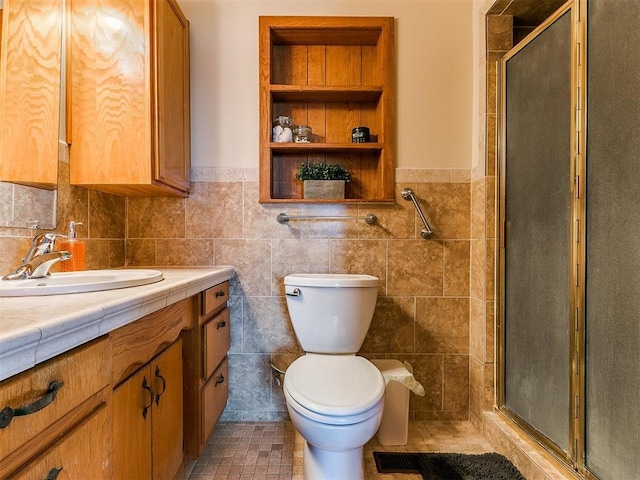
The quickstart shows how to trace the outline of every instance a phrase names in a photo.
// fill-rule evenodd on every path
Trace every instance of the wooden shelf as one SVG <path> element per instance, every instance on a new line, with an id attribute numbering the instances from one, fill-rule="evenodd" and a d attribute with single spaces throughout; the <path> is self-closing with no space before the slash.
<path id="1" fill-rule="evenodd" d="M 341 102 L 374 102 L 378 101 L 383 92 L 382 86 L 346 86 L 342 87 L 324 86 L 288 85 L 272 85 L 270 89 L 273 101 L 286 101 Z"/>
<path id="2" fill-rule="evenodd" d="M 278 143 L 270 142 L 271 151 L 275 153 L 297 152 L 318 153 L 345 153 L 345 154 L 357 152 L 358 153 L 374 153 L 383 150 L 382 144 L 378 143 Z"/>
<path id="3" fill-rule="evenodd" d="M 395 86 L 394 21 L 392 17 L 271 17 L 260 17 L 259 37 L 260 51 L 260 189 L 259 198 L 261 203 L 340 203 L 393 202 L 395 195 L 395 120 L 394 116 Z M 294 177 L 302 162 L 340 163 L 349 170 L 352 180 L 347 184 L 345 200 L 306 200 L 302 198 L 302 185 Z M 311 126 L 313 134 L 313 143 L 275 143 L 271 141 L 273 119 L 282 115 L 291 117 L 294 124 Z M 351 144 L 351 130 L 361 126 L 369 127 L 374 143 Z"/>

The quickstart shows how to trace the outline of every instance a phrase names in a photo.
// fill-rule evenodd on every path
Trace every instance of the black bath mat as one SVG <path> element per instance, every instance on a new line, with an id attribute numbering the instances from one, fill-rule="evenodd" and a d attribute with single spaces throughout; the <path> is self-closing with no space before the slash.
<path id="1" fill-rule="evenodd" d="M 506 457 L 496 453 L 489 453 L 477 455 L 445 453 L 406 453 L 374 452 L 374 458 L 379 473 L 420 473 L 424 480 L 527 480 Z"/>

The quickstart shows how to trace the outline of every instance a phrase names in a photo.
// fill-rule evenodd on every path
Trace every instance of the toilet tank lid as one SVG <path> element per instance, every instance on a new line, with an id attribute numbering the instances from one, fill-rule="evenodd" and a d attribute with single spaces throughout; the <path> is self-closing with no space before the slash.
<path id="1" fill-rule="evenodd" d="M 369 275 L 359 274 L 291 274 L 284 277 L 284 285 L 325 287 L 378 287 L 380 278 Z"/>

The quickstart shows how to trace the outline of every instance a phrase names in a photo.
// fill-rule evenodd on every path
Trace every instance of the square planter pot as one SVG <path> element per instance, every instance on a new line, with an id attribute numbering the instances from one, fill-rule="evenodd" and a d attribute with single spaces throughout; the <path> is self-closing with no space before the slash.
<path id="1" fill-rule="evenodd" d="M 303 195 L 305 199 L 345 199 L 345 180 L 305 180 L 303 183 Z"/>

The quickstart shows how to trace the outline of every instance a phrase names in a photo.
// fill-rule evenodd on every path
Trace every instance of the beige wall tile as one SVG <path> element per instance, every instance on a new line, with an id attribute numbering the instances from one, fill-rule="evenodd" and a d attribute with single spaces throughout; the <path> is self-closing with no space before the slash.
<path id="1" fill-rule="evenodd" d="M 486 252 L 486 240 L 481 239 L 471 241 L 471 260 L 470 283 L 470 296 L 473 298 L 484 299 L 485 290 Z"/>
<path id="2" fill-rule="evenodd" d="M 278 213 L 284 213 L 292 215 L 300 215 L 300 207 L 294 204 L 260 204 L 258 200 L 258 182 L 245 182 L 243 185 L 244 206 L 243 225 L 243 230 L 245 238 L 297 238 L 301 236 L 301 232 L 304 225 L 302 222 L 289 222 L 285 224 L 279 224 L 277 220 Z"/>
<path id="3" fill-rule="evenodd" d="M 271 257 L 272 252 L 270 240 L 256 239 L 222 239 L 215 242 L 215 265 L 232 265 L 236 267 L 237 277 L 231 284 L 231 295 L 262 296 L 272 295 L 271 288 L 272 280 Z"/>
<path id="4" fill-rule="evenodd" d="M 488 327 L 485 326 L 485 302 L 482 300 L 472 298 L 470 301 L 469 326 L 469 338 L 470 342 L 469 347 L 469 354 L 473 357 L 482 362 L 485 362 L 485 353 L 487 340 L 485 338 L 485 332 Z"/>
<path id="5" fill-rule="evenodd" d="M 192 184 L 192 191 L 186 200 L 185 209 L 186 234 L 187 238 L 243 238 L 243 182 L 222 182 L 210 183 L 198 182 Z"/>
<path id="6" fill-rule="evenodd" d="M 85 228 L 85 232 L 92 238 L 99 238 L 103 239 L 112 238 L 120 238 L 124 239 L 125 235 L 126 215 L 126 198 L 95 191 L 89 191 L 89 223 Z"/>
<path id="7" fill-rule="evenodd" d="M 496 238 L 496 206 L 500 203 L 497 198 L 498 192 L 498 177 L 490 176 L 485 178 L 485 188 L 485 229 L 487 238 Z"/>
<path id="8" fill-rule="evenodd" d="M 491 15 L 486 17 L 487 21 L 487 50 L 493 51 L 498 50 L 508 50 L 511 48 L 513 40 L 513 17 L 506 15 L 499 16 Z"/>
<path id="9" fill-rule="evenodd" d="M 468 413 L 469 405 L 469 357 L 466 355 L 444 355 L 444 376 L 443 399 L 443 408 L 444 410 Z"/>
<path id="10" fill-rule="evenodd" d="M 329 240 L 325 239 L 272 239 L 272 246 L 273 255 L 272 268 L 272 291 L 274 295 L 284 295 L 284 276 L 296 273 L 327 273 L 330 271 L 329 266 Z"/>
<path id="11" fill-rule="evenodd" d="M 495 274 L 496 270 L 495 259 L 495 239 L 488 238 L 486 242 L 485 287 L 485 300 L 495 300 Z"/>
<path id="12" fill-rule="evenodd" d="M 484 238 L 485 234 L 485 218 L 487 209 L 485 191 L 485 177 L 472 182 L 471 187 L 471 238 L 474 239 Z"/>
<path id="13" fill-rule="evenodd" d="M 357 238 L 359 229 L 362 225 L 367 226 L 363 220 L 345 220 L 333 221 L 321 219 L 316 220 L 290 221 L 298 224 L 298 228 L 302 236 L 308 238 Z M 358 216 L 358 207 L 354 205 L 300 205 L 300 215 L 321 216 Z"/>
<path id="14" fill-rule="evenodd" d="M 471 194 L 470 183 L 431 183 L 427 184 L 416 184 L 416 195 L 427 220 L 434 231 L 433 239 L 470 239 L 470 216 Z M 417 222 L 417 238 L 421 237 L 419 233 L 422 227 L 421 222 Z"/>
<path id="15" fill-rule="evenodd" d="M 425 298 L 417 297 L 416 302 L 416 352 L 429 353 L 452 353 L 467 354 L 469 350 L 469 298 L 449 298 L 429 297 Z"/>
<path id="16" fill-rule="evenodd" d="M 385 295 L 386 291 L 386 278 L 387 242 L 380 240 L 329 240 L 329 272 L 336 273 L 365 274 L 374 276 L 380 278 L 379 289 L 379 295 Z"/>
<path id="17" fill-rule="evenodd" d="M 478 419 L 482 419 L 482 415 L 485 405 L 485 397 L 484 386 L 485 382 L 484 377 L 484 366 L 482 362 L 473 356 L 469 358 L 470 365 L 469 372 L 469 412 Z"/>
<path id="18" fill-rule="evenodd" d="M 126 266 L 154 266 L 157 264 L 156 259 L 156 239 L 126 239 Z"/>
<path id="19" fill-rule="evenodd" d="M 497 154 L 499 150 L 498 141 L 498 119 L 497 114 L 487 114 L 486 119 L 487 136 L 486 147 L 486 174 L 490 176 L 496 175 L 498 171 L 498 156 Z"/>
<path id="20" fill-rule="evenodd" d="M 156 260 L 158 266 L 208 266 L 213 265 L 214 253 L 214 241 L 207 239 L 158 239 L 156 244 L 157 250 Z"/>
<path id="21" fill-rule="evenodd" d="M 296 353 L 300 351 L 287 310 L 286 301 L 283 297 L 247 297 L 244 302 L 243 309 L 243 353 Z"/>
<path id="22" fill-rule="evenodd" d="M 485 361 L 492 364 L 496 362 L 495 356 L 496 348 L 495 343 L 496 339 L 495 334 L 496 318 L 495 305 L 495 301 L 489 301 L 485 303 L 485 340 L 486 338 L 485 347 Z"/>
<path id="23" fill-rule="evenodd" d="M 126 243 L 123 237 L 123 239 L 109 240 L 110 249 L 109 247 L 109 268 L 121 268 L 126 266 Z"/>
<path id="24" fill-rule="evenodd" d="M 184 199 L 157 197 L 129 197 L 127 201 L 127 238 L 185 238 L 185 203 Z"/>
<path id="25" fill-rule="evenodd" d="M 470 242 L 466 240 L 457 240 L 453 241 L 443 241 L 443 265 L 444 269 L 443 292 L 445 296 L 468 296 L 470 288 Z"/>
<path id="26" fill-rule="evenodd" d="M 377 303 L 371 325 L 360 351 L 365 352 L 367 357 L 371 359 L 370 354 L 381 353 L 413 353 L 415 341 L 414 327 L 415 309 L 413 297 L 379 297 Z"/>
<path id="27" fill-rule="evenodd" d="M 403 362 L 407 361 L 412 365 L 415 378 L 425 387 L 425 396 L 421 397 L 417 395 L 410 394 L 410 410 L 419 411 L 443 410 L 443 387 L 444 365 L 444 359 L 443 355 L 398 355 L 397 359 Z"/>
<path id="28" fill-rule="evenodd" d="M 415 238 L 416 213 L 412 202 L 404 200 L 401 195 L 402 190 L 406 188 L 411 188 L 415 191 L 415 183 L 402 183 L 396 185 L 395 194 L 395 202 L 391 205 L 364 205 L 360 207 L 360 215 L 364 215 L 368 213 L 372 213 L 377 216 L 378 220 L 377 224 L 366 228 L 363 225 L 360 232 L 360 238 L 382 238 L 405 239 L 411 239 Z"/>
<path id="29" fill-rule="evenodd" d="M 387 294 L 391 296 L 408 295 L 443 295 L 443 246 L 440 241 L 422 240 L 395 240 L 389 241 L 388 252 Z"/>

